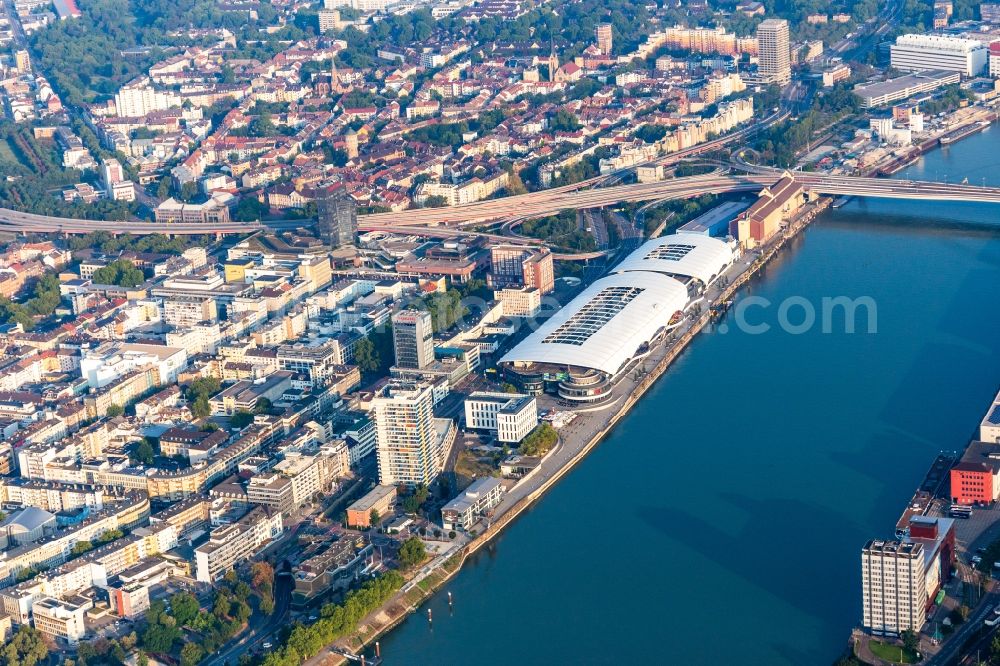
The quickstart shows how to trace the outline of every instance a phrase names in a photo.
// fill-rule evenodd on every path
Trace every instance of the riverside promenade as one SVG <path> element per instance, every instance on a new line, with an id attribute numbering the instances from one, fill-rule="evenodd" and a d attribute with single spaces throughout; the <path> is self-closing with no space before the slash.
<path id="1" fill-rule="evenodd" d="M 713 318 L 712 307 L 727 302 L 758 273 L 832 201 L 827 198 L 806 205 L 795 218 L 765 245 L 745 254 L 705 292 L 699 308 L 694 311 L 638 364 L 643 370 L 628 372 L 615 387 L 613 400 L 603 405 L 579 413 L 578 418 L 560 430 L 560 441 L 532 474 L 515 485 L 504 497 L 488 527 L 474 537 L 462 535 L 446 549 L 424 564 L 399 592 L 381 609 L 366 617 L 352 637 L 343 639 L 306 662 L 310 666 L 332 666 L 347 661 L 338 651 L 357 653 L 386 633 L 413 612 L 459 571 L 465 559 L 487 544 L 508 525 L 546 492 L 602 441 Z"/>

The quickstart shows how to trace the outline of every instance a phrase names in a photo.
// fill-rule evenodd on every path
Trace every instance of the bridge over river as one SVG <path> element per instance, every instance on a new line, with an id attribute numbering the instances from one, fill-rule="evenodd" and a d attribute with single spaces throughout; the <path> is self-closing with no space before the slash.
<path id="1" fill-rule="evenodd" d="M 778 170 L 759 168 L 749 175 L 711 174 L 671 179 L 658 182 L 587 188 L 591 183 L 563 187 L 446 208 L 417 209 L 359 216 L 359 230 L 414 231 L 421 227 L 429 228 L 454 227 L 513 218 L 540 217 L 568 209 L 596 208 L 624 202 L 681 199 L 712 193 L 755 192 L 777 180 L 783 173 Z M 187 235 L 248 233 L 259 230 L 289 228 L 310 224 L 309 220 L 268 222 L 229 222 L 221 224 L 184 222 L 154 222 L 90 220 L 44 216 L 0 208 L 0 231 L 82 234 L 103 230 L 114 233 Z M 792 172 L 796 180 L 813 191 L 821 194 L 915 200 L 1000 203 L 1000 188 L 924 181 L 885 179 Z"/>

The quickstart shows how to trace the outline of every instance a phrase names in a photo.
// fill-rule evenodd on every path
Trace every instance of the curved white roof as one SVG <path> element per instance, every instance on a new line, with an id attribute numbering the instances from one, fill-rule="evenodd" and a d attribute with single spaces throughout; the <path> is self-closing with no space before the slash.
<path id="1" fill-rule="evenodd" d="M 696 278 L 705 284 L 710 283 L 724 271 L 734 260 L 735 248 L 725 241 L 702 234 L 683 233 L 671 235 L 648 241 L 631 253 L 615 268 L 615 272 L 650 271 Z"/>
<path id="2" fill-rule="evenodd" d="M 686 287 L 676 279 L 654 272 L 630 272 L 613 274 L 597 280 L 561 309 L 532 334 L 504 356 L 500 363 L 531 362 L 566 365 L 599 370 L 613 376 L 634 356 L 641 345 L 650 340 L 659 329 L 668 324 L 674 313 L 687 307 L 688 297 Z"/>

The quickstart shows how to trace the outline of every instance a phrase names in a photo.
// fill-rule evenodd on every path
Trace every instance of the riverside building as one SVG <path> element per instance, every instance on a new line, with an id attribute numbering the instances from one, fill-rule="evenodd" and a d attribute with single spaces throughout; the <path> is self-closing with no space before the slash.
<path id="1" fill-rule="evenodd" d="M 433 389 L 430 384 L 393 381 L 384 387 L 373 400 L 377 435 L 377 453 L 380 485 L 405 485 L 430 484 L 442 470 L 445 460 L 444 443 L 435 426 L 432 412 L 433 402 Z"/>
<path id="2" fill-rule="evenodd" d="M 533 396 L 521 394 L 482 392 L 474 392 L 466 399 L 464 405 L 467 429 L 490 431 L 495 434 L 498 441 L 506 443 L 518 443 L 538 425 L 537 402 Z"/>
<path id="3" fill-rule="evenodd" d="M 987 66 L 988 49 L 981 41 L 951 36 L 915 34 L 900 35 L 890 49 L 892 68 L 905 72 L 914 72 L 926 70 L 940 70 L 957 72 L 966 77 L 978 76 Z"/>
<path id="4" fill-rule="evenodd" d="M 689 305 L 732 264 L 738 254 L 737 243 L 698 234 L 675 234 L 646 242 L 623 260 L 611 274 L 594 282 L 500 360 L 505 377 L 527 394 L 553 393 L 575 404 L 601 403 L 611 398 L 614 384 L 670 330 L 680 324 Z"/>
<path id="5" fill-rule="evenodd" d="M 898 635 L 907 630 L 919 631 L 926 620 L 926 572 L 924 548 L 923 543 L 908 543 L 897 541 L 871 540 L 863 548 L 861 558 L 862 570 L 863 626 L 876 635 Z"/>

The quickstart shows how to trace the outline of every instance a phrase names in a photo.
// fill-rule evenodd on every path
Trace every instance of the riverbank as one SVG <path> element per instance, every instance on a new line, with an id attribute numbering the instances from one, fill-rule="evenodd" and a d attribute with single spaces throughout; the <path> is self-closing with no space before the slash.
<path id="1" fill-rule="evenodd" d="M 867 175 L 882 177 L 891 176 L 910 166 L 926 154 L 937 149 L 951 146 L 984 130 L 996 121 L 998 116 L 995 111 L 978 107 L 968 107 L 954 111 L 948 119 L 949 124 L 938 132 L 932 132 L 921 142 L 874 164 L 866 170 Z"/>
<path id="2" fill-rule="evenodd" d="M 821 212 L 830 206 L 831 200 L 824 198 L 810 204 L 779 234 L 763 247 L 746 254 L 722 283 L 725 287 L 713 289 L 701 311 L 688 322 L 684 328 L 649 358 L 656 363 L 637 380 L 624 379 L 616 389 L 620 396 L 613 412 L 592 414 L 588 420 L 603 420 L 579 442 L 564 441 L 550 456 L 553 468 L 532 478 L 532 488 L 513 488 L 508 496 L 517 498 L 501 511 L 487 529 L 453 553 L 449 553 L 415 584 L 410 584 L 381 610 L 365 618 L 354 636 L 337 644 L 337 648 L 358 652 L 395 627 L 458 573 L 469 556 L 488 544 L 516 518 L 529 508 L 593 450 L 610 433 L 685 350 L 690 343 L 715 317 L 712 306 L 730 301 L 737 292 L 744 287 L 794 238 Z M 308 662 L 325 666 L 345 662 L 339 654 L 325 653 Z M 574 429 L 587 432 L 586 425 L 573 425 Z"/>

